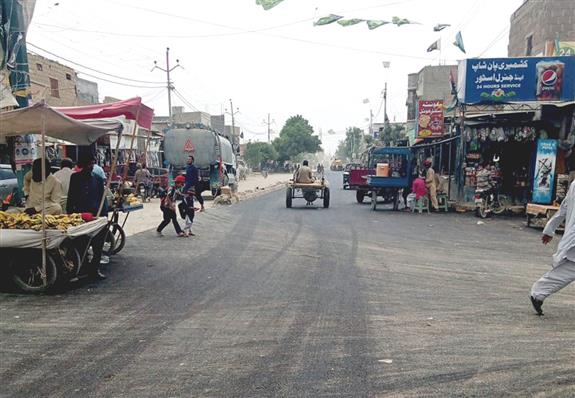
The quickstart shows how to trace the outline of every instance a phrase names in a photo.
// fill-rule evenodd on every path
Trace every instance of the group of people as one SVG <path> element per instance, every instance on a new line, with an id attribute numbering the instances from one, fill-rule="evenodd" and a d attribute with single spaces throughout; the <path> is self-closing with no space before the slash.
<path id="1" fill-rule="evenodd" d="M 170 187 L 167 191 L 161 194 L 160 208 L 163 215 L 163 220 L 156 229 L 158 236 L 163 236 L 162 232 L 167 225 L 172 223 L 176 232 L 179 237 L 184 237 L 195 236 L 192 230 L 195 214 L 195 199 L 197 199 L 200 205 L 200 211 L 204 211 L 204 202 L 199 185 L 199 172 L 197 168 L 194 164 L 194 156 L 189 156 L 185 175 L 179 175 L 174 180 L 174 186 Z M 177 219 L 176 207 L 179 212 L 181 217 L 185 220 L 184 228 L 181 227 Z"/>
<path id="2" fill-rule="evenodd" d="M 95 157 L 89 154 L 85 154 L 79 158 L 75 168 L 71 159 L 62 159 L 60 170 L 52 175 L 50 162 L 46 160 L 42 165 L 42 159 L 37 159 L 33 162 L 32 170 L 25 175 L 23 191 L 26 196 L 25 213 L 32 215 L 42 212 L 42 206 L 46 215 L 56 215 L 64 213 L 70 214 L 75 213 L 88 213 L 95 217 L 106 216 L 108 212 L 107 202 L 102 200 L 105 190 L 105 175 L 101 167 L 95 167 Z M 104 280 L 105 276 L 100 270 L 103 248 L 108 230 L 105 228 L 92 238 L 93 257 L 89 267 L 89 273 L 95 278 Z M 44 178 L 41 174 L 44 168 Z"/>
<path id="3" fill-rule="evenodd" d="M 437 195 L 439 190 L 440 184 L 439 178 L 433 169 L 431 160 L 427 159 L 423 162 L 423 168 L 412 182 L 411 192 L 406 197 L 406 209 L 413 211 L 418 201 L 423 200 L 422 198 L 427 198 L 431 205 L 431 209 L 434 211 L 439 211 L 439 205 Z"/>

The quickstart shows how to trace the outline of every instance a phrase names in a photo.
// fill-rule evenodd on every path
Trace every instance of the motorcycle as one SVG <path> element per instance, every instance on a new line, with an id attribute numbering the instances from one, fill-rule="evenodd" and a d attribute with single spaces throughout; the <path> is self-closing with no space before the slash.
<path id="1" fill-rule="evenodd" d="M 475 190 L 475 197 L 476 215 L 481 218 L 484 219 L 488 217 L 492 214 L 499 215 L 505 212 L 509 208 L 507 197 L 498 193 L 496 188 L 485 190 Z"/>

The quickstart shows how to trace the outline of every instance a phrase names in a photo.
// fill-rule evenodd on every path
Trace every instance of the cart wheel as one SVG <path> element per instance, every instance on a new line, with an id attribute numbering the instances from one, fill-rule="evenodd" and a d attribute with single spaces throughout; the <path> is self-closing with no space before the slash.
<path id="1" fill-rule="evenodd" d="M 117 254 L 124 248 L 126 241 L 126 237 L 125 232 L 121 226 L 114 222 L 110 227 L 108 234 L 112 234 L 114 241 L 113 250 L 111 251 L 111 255 Z"/>
<path id="2" fill-rule="evenodd" d="M 59 250 L 62 263 L 63 271 L 68 274 L 77 272 L 80 268 L 82 259 L 79 251 L 72 240 L 67 240 L 60 246 Z"/>
<path id="3" fill-rule="evenodd" d="M 22 255 L 16 255 L 12 257 L 10 266 L 13 271 L 12 280 L 18 288 L 27 293 L 40 294 L 47 292 L 55 283 L 58 275 L 57 266 L 52 253 L 46 252 L 46 282 L 42 277 L 42 251 L 36 249 L 23 251 Z"/>
<path id="4" fill-rule="evenodd" d="M 358 190 L 357 192 L 356 190 L 356 201 L 359 203 L 363 203 L 365 196 L 365 192 L 363 191 Z"/>
<path id="5" fill-rule="evenodd" d="M 287 188 L 286 193 L 286 208 L 291 208 L 292 206 L 292 188 Z"/>
<path id="6" fill-rule="evenodd" d="M 377 191 L 372 191 L 371 194 L 371 208 L 372 210 L 376 210 L 377 206 Z"/>
<path id="7" fill-rule="evenodd" d="M 323 194 L 323 207 L 325 208 L 329 208 L 330 200 L 330 192 L 329 188 L 325 188 Z"/>

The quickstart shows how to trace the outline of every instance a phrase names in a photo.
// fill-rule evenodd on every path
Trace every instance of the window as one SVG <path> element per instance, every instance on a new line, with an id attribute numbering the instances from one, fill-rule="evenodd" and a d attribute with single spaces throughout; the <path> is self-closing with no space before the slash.
<path id="1" fill-rule="evenodd" d="M 51 92 L 51 96 L 56 98 L 60 98 L 59 91 L 59 83 L 57 79 L 50 78 L 50 84 Z"/>
<path id="2" fill-rule="evenodd" d="M 66 79 L 68 80 L 72 80 L 72 78 L 71 74 L 67 73 L 66 74 Z"/>
<path id="3" fill-rule="evenodd" d="M 531 56 L 532 55 L 533 47 L 533 36 L 532 34 L 526 37 L 526 51 L 525 55 L 527 56 Z"/>
<path id="4" fill-rule="evenodd" d="M 43 71 L 43 65 L 39 63 L 38 64 L 37 62 L 36 67 L 38 71 Z"/>

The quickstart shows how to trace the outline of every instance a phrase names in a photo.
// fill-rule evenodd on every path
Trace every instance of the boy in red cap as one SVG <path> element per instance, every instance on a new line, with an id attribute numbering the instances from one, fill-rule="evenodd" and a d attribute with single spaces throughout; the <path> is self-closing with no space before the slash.
<path id="1" fill-rule="evenodd" d="M 162 231 L 171 221 L 179 237 L 185 237 L 186 235 L 182 230 L 177 220 L 176 209 L 176 202 L 178 191 L 185 183 L 185 177 L 180 175 L 174 179 L 175 186 L 170 188 L 161 198 L 160 207 L 163 214 L 163 220 L 157 228 L 157 232 L 158 236 L 163 236 Z"/>

